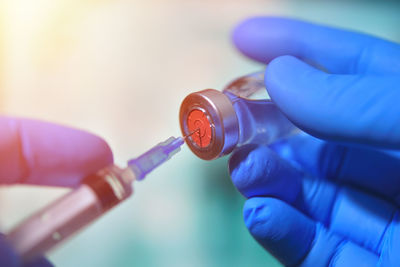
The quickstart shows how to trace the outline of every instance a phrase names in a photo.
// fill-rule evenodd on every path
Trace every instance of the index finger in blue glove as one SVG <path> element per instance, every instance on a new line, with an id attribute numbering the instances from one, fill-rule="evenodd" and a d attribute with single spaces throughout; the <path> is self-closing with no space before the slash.
<path id="1" fill-rule="evenodd" d="M 348 75 L 337 75 L 327 74 L 291 56 L 282 56 L 272 61 L 266 70 L 265 77 L 266 86 L 272 99 L 282 112 L 299 128 L 319 138 L 343 142 L 393 148 L 400 148 L 400 106 L 397 102 L 400 97 L 400 91 L 398 86 L 400 82 L 400 75 L 380 76 L 368 75 L 364 76 Z"/>
<path id="2" fill-rule="evenodd" d="M 53 266 L 49 261 L 42 257 L 32 262 L 25 264 L 21 263 L 19 258 L 15 252 L 11 245 L 3 234 L 0 234 L 0 266 L 15 267 L 22 267 L 20 266 L 29 267 L 51 267 Z"/>
<path id="3" fill-rule="evenodd" d="M 246 145 L 241 147 L 234 152 L 229 160 L 229 169 L 232 180 L 237 189 L 246 197 L 265 196 L 277 196 L 287 202 L 292 203 L 297 199 L 301 186 L 301 181 L 302 173 L 292 167 L 285 161 L 281 159 L 271 150 L 264 146 Z"/>
<path id="4" fill-rule="evenodd" d="M 24 267 L 51 267 L 55 266 L 46 259 L 47 258 L 42 257 L 38 259 L 37 259 L 32 262 L 27 263 L 22 266 Z"/>
<path id="5" fill-rule="evenodd" d="M 392 224 L 393 215 L 397 210 L 391 203 L 358 190 L 333 183 L 325 179 L 315 178 L 296 170 L 289 164 L 285 164 L 285 160 L 281 159 L 273 152 L 266 147 L 260 146 L 247 153 L 238 150 L 229 161 L 232 179 L 235 185 L 246 197 L 267 196 L 278 198 L 295 207 L 314 219 L 326 225 L 332 231 L 347 237 L 356 243 L 379 254 L 382 240 L 388 238 L 386 228 Z"/>
<path id="6" fill-rule="evenodd" d="M 12 118 L 8 117 L 0 117 L 0 183 L 10 184 L 15 183 L 23 183 L 43 185 L 68 186 L 74 186 L 78 184 L 83 177 L 103 167 L 112 163 L 112 153 L 105 141 L 98 137 L 83 131 L 77 130 L 54 124 L 33 120 Z"/>
<path id="7" fill-rule="evenodd" d="M 281 199 L 287 203 L 292 205 L 301 210 L 314 219 L 328 225 L 331 217 L 331 211 L 337 196 L 338 189 L 336 185 L 326 180 L 314 179 L 307 174 L 296 169 L 280 157 L 266 146 L 244 146 L 234 152 L 229 161 L 229 168 L 231 177 L 234 184 L 243 195 L 248 198 L 262 196 L 270 196 Z"/>
<path id="8" fill-rule="evenodd" d="M 347 146 L 331 142 L 326 142 L 303 133 L 277 142 L 270 146 L 280 157 L 290 162 L 295 166 L 315 176 L 323 179 L 327 179 L 336 183 L 351 185 L 356 187 L 392 200 L 400 205 L 400 181 L 399 177 L 400 169 L 400 158 L 387 151 L 368 148 L 362 148 L 351 146 Z"/>
<path id="9" fill-rule="evenodd" d="M 301 266 L 305 267 L 324 266 L 342 267 L 347 266 L 376 266 L 378 259 L 377 255 L 330 231 L 320 224 L 316 223 L 292 207 L 277 199 L 271 198 L 264 198 L 256 197 L 246 201 L 244 209 L 244 217 L 246 226 L 257 241 L 281 262 L 287 266 Z"/>
<path id="10" fill-rule="evenodd" d="M 20 265 L 20 260 L 17 254 L 9 243 L 5 236 L 6 235 L 0 234 L 0 266 L 19 267 Z"/>
<path id="11" fill-rule="evenodd" d="M 400 47 L 396 44 L 363 34 L 318 25 L 293 19 L 274 17 L 257 17 L 246 20 L 236 27 L 233 33 L 233 40 L 238 49 L 243 53 L 248 56 L 263 63 L 268 63 L 275 58 L 284 55 L 291 55 L 316 64 L 323 66 L 329 71 L 335 73 L 362 73 L 366 72 L 375 73 L 400 73 Z"/>

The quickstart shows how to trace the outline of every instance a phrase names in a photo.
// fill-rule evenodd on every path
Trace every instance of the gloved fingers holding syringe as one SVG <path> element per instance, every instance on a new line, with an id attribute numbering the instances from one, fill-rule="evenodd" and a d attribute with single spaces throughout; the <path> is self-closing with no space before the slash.
<path id="1" fill-rule="evenodd" d="M 104 140 L 96 136 L 86 132 L 62 126 L 40 121 L 7 117 L 0 117 L 0 183 L 4 185 L 19 184 L 28 184 L 48 186 L 60 186 L 73 187 L 79 184 L 82 178 L 112 163 L 113 157 L 111 150 Z M 22 261 L 11 246 L 10 242 L 1 236 L 0 241 L 0 266 L 6 266 L 13 267 L 20 266 Z M 36 266 L 52 266 L 49 262 L 42 258 L 32 263 Z"/>

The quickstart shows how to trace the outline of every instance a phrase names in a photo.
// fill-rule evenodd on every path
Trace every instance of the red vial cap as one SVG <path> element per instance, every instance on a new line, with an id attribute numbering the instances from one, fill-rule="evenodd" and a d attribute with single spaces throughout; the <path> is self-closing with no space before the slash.
<path id="1" fill-rule="evenodd" d="M 195 109 L 191 111 L 190 112 L 187 119 L 187 126 L 190 133 L 194 132 L 190 137 L 196 145 L 200 147 L 200 148 L 204 148 L 208 146 L 211 142 L 212 134 L 212 126 L 208 118 L 206 112 L 205 114 L 202 110 L 196 109 Z"/>

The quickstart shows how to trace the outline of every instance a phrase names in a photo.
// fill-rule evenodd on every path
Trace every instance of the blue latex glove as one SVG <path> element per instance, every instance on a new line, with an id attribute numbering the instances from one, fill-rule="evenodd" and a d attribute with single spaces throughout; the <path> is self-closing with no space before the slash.
<path id="1" fill-rule="evenodd" d="M 241 193 L 248 199 L 244 208 L 245 223 L 256 240 L 284 264 L 292 266 L 400 266 L 400 219 L 399 215 L 400 193 L 400 158 L 398 152 L 383 150 L 382 148 L 400 149 L 400 45 L 369 36 L 289 19 L 265 17 L 249 19 L 235 29 L 233 37 L 236 46 L 246 55 L 261 62 L 269 64 L 265 74 L 265 83 L 271 98 L 296 126 L 319 139 L 304 133 L 268 147 L 247 145 L 232 154 L 229 164 L 232 180 Z M 313 66 L 323 67 L 326 73 Z"/>
<path id="2" fill-rule="evenodd" d="M 19 183 L 52 186 L 66 186 L 70 187 L 78 185 L 81 179 L 87 175 L 94 172 L 103 167 L 112 163 L 112 154 L 107 144 L 100 138 L 91 134 L 81 131 L 43 122 L 31 120 L 0 117 L 0 182 L 2 185 L 7 184 L 17 184 Z M 23 265 L 17 254 L 14 251 L 4 235 L 0 235 L 0 266 L 15 267 L 23 266 L 30 267 L 46 267 L 53 265 L 43 257 L 28 264 Z"/>

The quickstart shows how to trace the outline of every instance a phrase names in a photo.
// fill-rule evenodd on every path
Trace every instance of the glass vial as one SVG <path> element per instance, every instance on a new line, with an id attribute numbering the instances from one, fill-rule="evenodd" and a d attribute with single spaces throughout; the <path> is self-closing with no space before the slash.
<path id="1" fill-rule="evenodd" d="M 278 109 L 272 101 L 266 97 L 263 99 L 254 99 L 260 93 L 266 94 L 266 89 L 264 84 L 263 73 L 254 73 L 237 79 L 227 85 L 222 92 L 214 89 L 208 89 L 189 94 L 182 102 L 180 110 L 180 120 L 181 130 L 183 135 L 189 135 L 186 141 L 190 149 L 199 157 L 206 160 L 211 160 L 229 154 L 236 148 L 245 144 L 269 144 L 281 138 L 286 137 L 298 131 L 298 130 Z"/>

